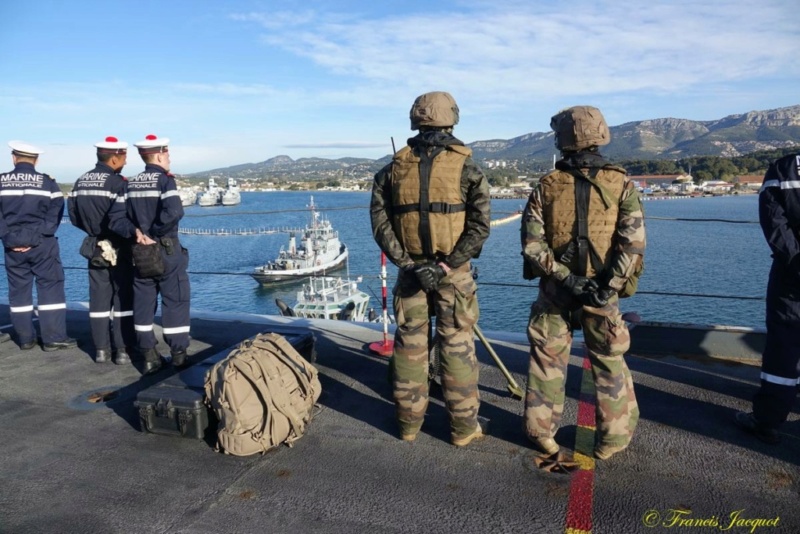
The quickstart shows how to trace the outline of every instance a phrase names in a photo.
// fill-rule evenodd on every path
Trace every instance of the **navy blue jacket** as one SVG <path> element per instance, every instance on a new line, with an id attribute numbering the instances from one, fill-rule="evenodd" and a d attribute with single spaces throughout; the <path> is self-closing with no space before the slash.
<path id="1" fill-rule="evenodd" d="M 773 262 L 767 288 L 767 323 L 777 322 L 796 324 L 800 322 L 800 155 L 788 155 L 774 162 L 767 171 L 759 196 L 759 219 L 766 240 L 772 252 Z M 797 343 L 794 338 L 790 343 Z"/>
<path id="2" fill-rule="evenodd" d="M 68 211 L 71 223 L 91 236 L 106 239 L 119 240 L 118 236 L 110 228 L 110 214 L 118 202 L 124 214 L 125 190 L 125 178 L 106 164 L 98 162 L 94 169 L 84 174 L 76 181 L 70 196 Z M 125 215 L 118 223 L 128 227 L 125 231 L 128 237 L 136 232 L 131 221 Z"/>
<path id="3" fill-rule="evenodd" d="M 146 164 L 145 171 L 134 177 L 130 177 L 127 182 L 126 203 L 127 215 L 133 225 L 151 238 L 169 237 L 178 238 L 178 224 L 184 213 L 182 205 L 174 179 L 162 167 L 151 164 Z M 120 221 L 120 217 L 115 214 L 112 218 L 111 228 L 116 232 L 129 238 L 123 225 Z"/>
<path id="4" fill-rule="evenodd" d="M 767 242 L 773 253 L 773 257 L 787 265 L 794 260 L 800 267 L 800 243 L 798 239 L 798 231 L 800 231 L 800 155 L 790 155 L 782 158 L 773 163 L 766 173 L 759 197 L 759 217 L 761 226 Z"/>
<path id="5" fill-rule="evenodd" d="M 13 171 L 0 175 L 0 238 L 6 248 L 29 247 L 38 246 L 44 237 L 51 237 L 55 235 L 64 212 L 64 197 L 56 182 L 47 175 L 36 171 L 33 163 L 21 162 L 16 165 Z"/>

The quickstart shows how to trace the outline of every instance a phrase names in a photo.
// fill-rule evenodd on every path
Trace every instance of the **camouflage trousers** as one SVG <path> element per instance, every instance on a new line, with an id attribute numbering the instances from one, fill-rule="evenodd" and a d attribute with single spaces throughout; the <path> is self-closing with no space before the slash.
<path id="1" fill-rule="evenodd" d="M 478 382 L 478 366 L 475 351 L 473 327 L 478 319 L 479 311 L 476 292 L 477 286 L 472 278 L 468 263 L 453 270 L 444 278 L 436 291 L 428 294 L 421 290 L 414 274 L 400 271 L 394 291 L 394 311 L 397 324 L 394 342 L 393 365 L 393 392 L 398 423 L 402 434 L 416 434 L 421 428 L 428 404 L 429 382 L 429 309 L 434 309 L 436 320 L 436 331 L 439 337 L 443 393 L 454 436 L 461 437 L 471 434 L 478 424 L 477 417 L 479 405 Z"/>
<path id="2" fill-rule="evenodd" d="M 635 396 L 632 377 L 623 357 L 630 346 L 629 331 L 620 313 L 616 295 L 604 308 L 583 307 L 576 312 L 565 310 L 541 293 L 532 306 L 527 332 L 531 347 L 525 406 L 525 430 L 531 438 L 552 438 L 559 427 L 564 405 L 566 376 L 572 340 L 572 320 L 576 319 L 580 321 L 592 370 L 596 392 L 596 423 L 598 444 L 624 448 L 630 442 L 639 418 L 639 411 Z"/>

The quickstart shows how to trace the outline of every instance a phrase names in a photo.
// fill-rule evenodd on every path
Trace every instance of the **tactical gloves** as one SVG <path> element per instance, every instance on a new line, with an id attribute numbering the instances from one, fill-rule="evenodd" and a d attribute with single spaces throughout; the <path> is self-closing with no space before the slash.
<path id="1" fill-rule="evenodd" d="M 594 306 L 593 299 L 599 287 L 595 281 L 586 277 L 569 274 L 562 282 L 562 287 L 568 291 L 571 295 L 581 302 L 582 305 Z"/>
<path id="2" fill-rule="evenodd" d="M 613 289 L 607 288 L 603 288 L 605 289 L 600 289 L 592 294 L 591 293 L 590 299 L 591 303 L 590 306 L 598 308 L 604 307 L 608 304 L 608 300 L 616 293 Z"/>
<path id="3" fill-rule="evenodd" d="M 422 289 L 426 292 L 434 291 L 438 288 L 439 284 L 446 274 L 442 267 L 434 263 L 424 263 L 415 267 L 413 271 L 419 282 Z"/>

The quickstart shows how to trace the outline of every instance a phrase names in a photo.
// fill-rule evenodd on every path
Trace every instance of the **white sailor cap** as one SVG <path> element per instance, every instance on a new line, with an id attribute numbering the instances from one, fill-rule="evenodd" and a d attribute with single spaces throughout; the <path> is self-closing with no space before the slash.
<path id="1" fill-rule="evenodd" d="M 9 142 L 8 145 L 12 150 L 12 154 L 29 157 L 37 157 L 45 151 L 35 146 L 29 144 L 22 141 L 15 140 Z"/>
<path id="2" fill-rule="evenodd" d="M 153 134 L 148 134 L 144 139 L 133 144 L 139 149 L 139 154 L 150 154 L 154 153 L 167 152 L 168 150 L 169 138 L 159 138 Z"/>
<path id="3" fill-rule="evenodd" d="M 114 154 L 121 154 L 126 153 L 128 147 L 128 143 L 119 141 L 116 137 L 108 136 L 103 141 L 99 142 L 94 145 L 98 150 L 98 152 Z"/>

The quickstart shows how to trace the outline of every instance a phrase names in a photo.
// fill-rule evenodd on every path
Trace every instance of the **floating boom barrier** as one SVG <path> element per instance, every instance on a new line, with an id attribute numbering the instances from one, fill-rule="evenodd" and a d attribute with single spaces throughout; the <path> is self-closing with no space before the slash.
<path id="1" fill-rule="evenodd" d="M 179 228 L 178 233 L 182 235 L 215 236 L 237 236 L 260 235 L 267 235 L 281 233 L 289 233 L 294 232 L 301 236 L 304 230 L 299 228 L 280 227 L 274 228 L 250 228 L 228 229 L 222 228 L 218 229 L 196 228 Z"/>

